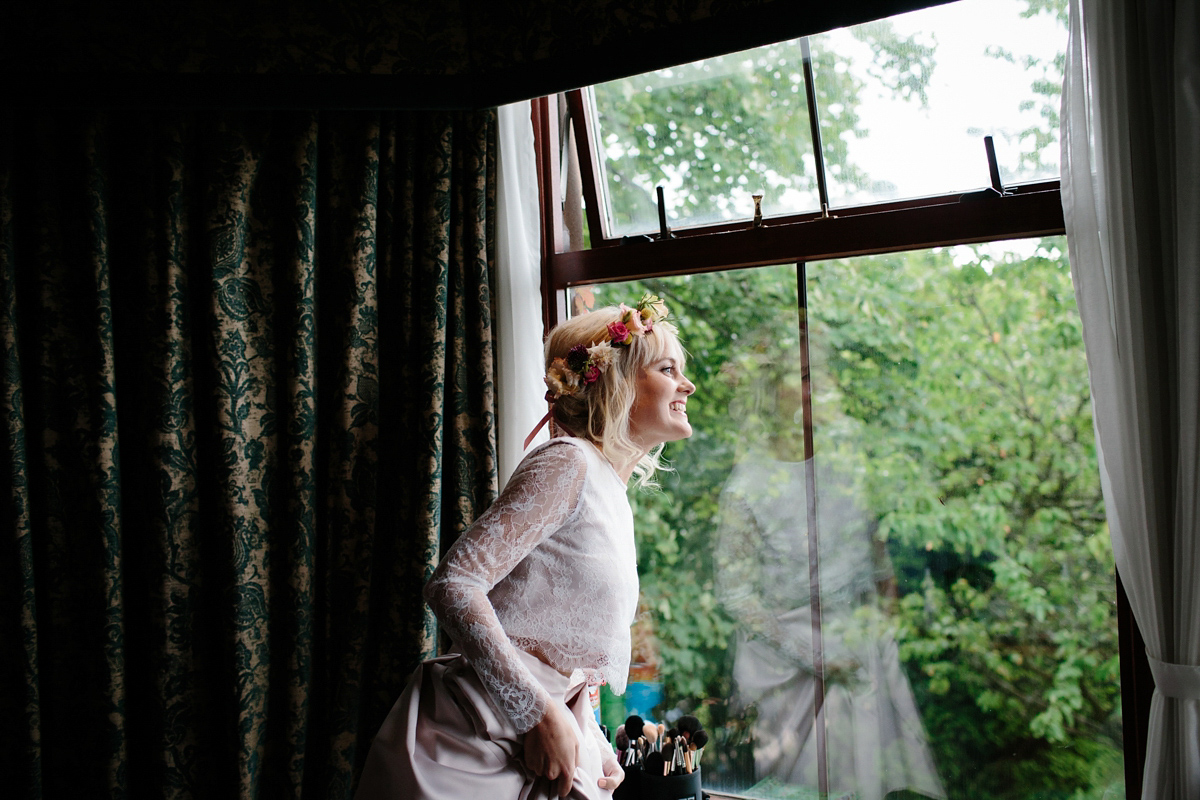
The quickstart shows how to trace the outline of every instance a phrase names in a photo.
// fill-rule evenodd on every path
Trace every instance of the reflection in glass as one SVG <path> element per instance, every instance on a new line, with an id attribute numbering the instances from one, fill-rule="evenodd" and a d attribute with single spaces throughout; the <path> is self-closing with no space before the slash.
<path id="1" fill-rule="evenodd" d="M 799 353 L 779 346 L 773 337 L 750 334 L 750 341 L 758 341 L 733 369 L 738 390 L 730 415 L 741 422 L 743 451 L 722 491 L 716 557 L 718 595 L 726 611 L 740 623 L 732 672 L 738 703 L 756 707 L 753 735 L 756 790 L 793 785 L 820 788 L 819 758 L 826 755 L 828 791 L 853 793 L 862 800 L 881 800 L 890 791 L 906 790 L 937 798 L 945 797 L 881 598 L 895 598 L 895 584 L 886 550 L 878 540 L 862 494 L 862 451 L 853 445 L 859 424 L 842 413 L 836 392 L 811 394 L 813 424 L 837 435 L 824 437 L 837 448 L 822 448 L 819 459 L 806 459 L 802 432 L 805 390 Z M 814 604 L 809 551 L 814 538 L 820 542 L 820 599 Z M 818 652 L 823 653 L 824 742 L 820 742 Z M 817 486 L 817 496 L 810 499 L 810 480 Z M 817 613 L 821 640 L 815 639 Z"/>

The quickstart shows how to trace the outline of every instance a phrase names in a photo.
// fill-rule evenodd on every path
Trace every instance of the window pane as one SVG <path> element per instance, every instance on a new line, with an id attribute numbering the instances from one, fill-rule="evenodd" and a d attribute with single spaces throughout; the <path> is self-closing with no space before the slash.
<path id="1" fill-rule="evenodd" d="M 963 0 L 812 37 L 814 68 L 831 205 L 843 206 L 964 191 L 991 185 L 982 137 L 993 135 L 1003 185 L 1058 177 L 1058 111 L 1067 35 L 1065 3 L 1038 3 L 1015 0 Z M 1047 11 L 1026 16 L 1029 8 L 1048 7 Z"/>
<path id="2" fill-rule="evenodd" d="M 819 209 L 800 48 L 795 40 L 594 86 L 598 135 L 611 235 L 620 236 L 659 230 L 655 186 L 663 185 L 671 226 L 704 224 L 754 216 L 753 193 L 765 190 L 764 214 L 784 214 Z"/>
<path id="3" fill-rule="evenodd" d="M 697 392 L 687 407 L 696 434 L 666 449 L 675 471 L 662 476 L 662 492 L 633 492 L 643 600 L 634 640 L 644 682 L 662 690 L 636 696 L 642 715 L 671 723 L 683 712 L 698 715 L 712 737 L 703 759 L 705 788 L 769 798 L 813 797 L 818 789 L 815 702 L 822 698 L 830 796 L 882 797 L 893 790 L 953 798 L 1122 797 L 1123 786 L 1114 571 L 1095 462 L 1087 374 L 1063 239 L 1055 238 L 823 262 L 807 265 L 807 312 L 798 313 L 796 268 L 785 266 L 602 286 L 576 291 L 577 308 L 636 300 L 646 289 L 664 296 L 679 322 Z M 826 692 L 817 695 L 817 649 L 823 650 Z M 813 427 L 812 459 L 805 457 L 805 421 Z M 624 717 L 620 706 L 608 717 L 613 727 Z M 803 380 L 806 343 L 811 380 Z"/>
<path id="4" fill-rule="evenodd" d="M 807 268 L 815 455 L 818 480 L 821 592 L 829 681 L 826 697 L 831 775 L 847 776 L 846 752 L 863 724 L 897 746 L 875 750 L 879 774 L 920 779 L 910 740 L 918 733 L 910 710 L 915 704 L 942 784 L 950 797 L 1123 796 L 1114 568 L 1095 459 L 1086 364 L 1063 238 L 821 262 Z M 857 703 L 869 685 L 875 705 Z"/>
<path id="5" fill-rule="evenodd" d="M 980 189 L 991 185 L 982 137 L 992 134 L 1004 186 L 1058 176 L 1058 108 L 1066 40 L 1066 0 L 963 0 L 810 38 L 823 155 L 831 206 L 838 207 Z M 655 187 L 663 184 L 670 225 L 691 226 L 753 217 L 752 193 L 762 192 L 765 216 L 820 211 L 799 39 L 594 86 L 595 115 L 607 219 L 614 236 L 658 231 Z"/>
<path id="6" fill-rule="evenodd" d="M 650 663 L 664 694 L 648 711 L 636 695 L 623 705 L 621 698 L 605 697 L 607 723 L 614 731 L 632 707 L 646 717 L 672 724 L 684 713 L 696 714 L 712 738 L 702 758 L 705 788 L 747 789 L 755 784 L 754 747 L 749 735 L 755 711 L 736 697 L 731 662 L 739 632 L 738 617 L 722 600 L 731 571 L 718 570 L 717 559 L 724 559 L 717 524 L 723 489 L 740 454 L 743 429 L 730 415 L 750 392 L 738 387 L 760 371 L 764 338 L 794 363 L 799 363 L 799 321 L 797 307 L 797 273 L 794 264 L 575 289 L 572 306 L 576 312 L 621 302 L 632 305 L 647 289 L 664 297 L 681 329 L 688 360 L 684 371 L 698 387 L 697 402 L 687 407 L 694 434 L 686 443 L 668 444 L 665 455 L 675 470 L 661 475 L 662 491 L 632 491 L 641 591 L 641 610 L 634 631 L 634 662 Z"/>

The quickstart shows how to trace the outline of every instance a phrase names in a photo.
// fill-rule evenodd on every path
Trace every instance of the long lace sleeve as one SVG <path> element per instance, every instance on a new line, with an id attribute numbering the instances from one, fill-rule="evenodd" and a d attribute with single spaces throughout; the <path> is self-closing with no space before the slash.
<path id="1" fill-rule="evenodd" d="M 495 503 L 452 546 L 426 586 L 423 594 L 441 623 L 473 667 L 497 704 L 507 713 L 519 733 L 527 731 L 540 721 L 550 702 L 549 695 L 534 678 L 505 633 L 487 594 L 542 542 L 560 528 L 577 509 L 587 469 L 585 455 L 568 443 L 554 441 L 524 459 Z"/>

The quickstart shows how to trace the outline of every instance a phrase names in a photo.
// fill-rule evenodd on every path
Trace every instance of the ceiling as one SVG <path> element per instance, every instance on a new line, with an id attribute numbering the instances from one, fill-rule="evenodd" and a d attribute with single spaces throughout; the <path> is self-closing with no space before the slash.
<path id="1" fill-rule="evenodd" d="M 373 0 L 181 0 L 115 0 L 91 4 L 43 0 L 2 4 L 0 62 L 14 84 L 15 105 L 469 108 L 492 106 L 878 18 L 947 0 L 842 0 L 833 3 L 790 0 L 444 0 L 429 2 Z"/>

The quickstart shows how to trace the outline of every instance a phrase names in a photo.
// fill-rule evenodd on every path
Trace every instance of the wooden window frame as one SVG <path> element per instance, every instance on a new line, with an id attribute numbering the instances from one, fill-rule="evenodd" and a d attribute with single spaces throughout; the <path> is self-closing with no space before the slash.
<path id="1" fill-rule="evenodd" d="M 1066 234 L 1058 179 L 1005 188 L 1005 194 L 980 198 L 958 193 L 769 218 L 758 228 L 748 221 L 682 228 L 665 238 L 655 236 L 620 239 L 604 237 L 599 198 L 600 158 L 586 117 L 587 105 L 582 90 L 572 90 L 563 97 L 573 126 L 592 248 L 573 251 L 566 249 L 560 193 L 562 146 L 559 97 L 535 98 L 532 109 L 537 155 L 541 224 L 543 320 L 547 330 L 567 317 L 568 291 L 571 286 L 718 271 L 771 264 L 794 263 L 993 241 Z M 1126 796 L 1140 799 L 1153 683 L 1144 643 L 1122 584 L 1117 575 L 1118 646 L 1120 661 Z"/>
<path id="2" fill-rule="evenodd" d="M 1058 180 L 1006 187 L 1004 196 L 972 197 L 978 193 L 957 193 L 766 218 L 759 228 L 746 221 L 674 229 L 668 239 L 655 236 L 612 238 L 605 235 L 601 216 L 599 155 L 586 114 L 587 104 L 580 89 L 565 94 L 574 130 L 592 248 L 572 251 L 564 247 L 562 203 L 542 191 L 544 297 L 548 324 L 561 321 L 566 299 L 554 296 L 575 285 L 715 271 L 770 264 L 820 260 L 980 242 L 1065 234 Z M 550 186 L 561 186 L 560 126 L 550 97 L 533 101 L 540 180 L 547 178 Z"/>

